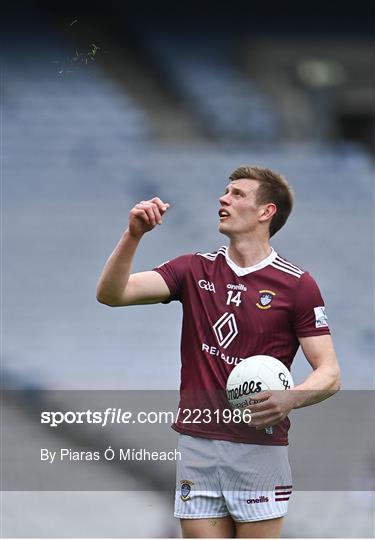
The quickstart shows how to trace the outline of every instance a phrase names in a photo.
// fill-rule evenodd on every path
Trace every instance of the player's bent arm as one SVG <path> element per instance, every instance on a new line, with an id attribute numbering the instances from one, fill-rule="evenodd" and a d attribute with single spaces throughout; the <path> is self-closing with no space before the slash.
<path id="1" fill-rule="evenodd" d="M 152 200 L 142 201 L 134 206 L 129 213 L 129 227 L 124 233 L 105 265 L 97 285 L 96 295 L 98 302 L 114 307 L 135 304 L 155 303 L 166 299 L 170 296 L 168 288 L 162 277 L 155 272 L 146 272 L 138 274 L 131 274 L 132 261 L 140 241 L 144 234 L 154 229 L 156 225 L 162 223 L 162 217 L 170 206 L 155 196 Z"/>
<path id="2" fill-rule="evenodd" d="M 133 236 L 128 229 L 123 235 L 113 252 L 108 259 L 105 265 L 97 285 L 96 296 L 99 302 L 112 307 L 116 307 L 139 304 L 156 303 L 165 300 L 170 296 L 170 292 L 164 280 L 161 275 L 154 271 L 150 271 L 131 274 L 131 266 L 134 255 L 142 236 Z"/>
<path id="3" fill-rule="evenodd" d="M 131 274 L 126 288 L 124 292 L 124 302 L 122 305 L 126 306 L 144 304 L 149 304 L 162 302 L 170 298 L 170 292 L 168 287 L 162 276 L 157 271 L 146 271 L 143 272 Z"/>
<path id="4" fill-rule="evenodd" d="M 303 383 L 295 387 L 291 390 L 298 392 L 294 408 L 299 408 L 317 403 L 330 397 L 340 389 L 340 370 L 333 344 L 330 334 L 329 335 L 315 336 L 299 338 L 300 344 L 306 358 L 314 370 L 305 380 Z"/>
<path id="5" fill-rule="evenodd" d="M 149 304 L 158 303 L 167 300 L 170 296 L 170 292 L 168 287 L 162 276 L 157 271 L 144 271 L 146 272 L 135 273 L 130 275 L 127 283 L 121 295 L 119 295 L 114 299 L 105 301 L 99 297 L 98 300 L 103 303 L 112 307 L 118 307 L 134 305 Z"/>

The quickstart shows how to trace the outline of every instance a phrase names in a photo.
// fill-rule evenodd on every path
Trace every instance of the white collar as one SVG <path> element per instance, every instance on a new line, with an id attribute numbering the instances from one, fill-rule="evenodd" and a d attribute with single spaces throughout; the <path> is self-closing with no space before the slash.
<path id="1" fill-rule="evenodd" d="M 255 265 L 248 267 L 243 268 L 243 267 L 238 266 L 235 262 L 231 260 L 228 254 L 229 249 L 226 246 L 225 251 L 225 258 L 227 263 L 237 276 L 243 276 L 256 271 L 262 269 L 270 264 L 275 260 L 277 256 L 277 252 L 271 247 L 271 251 L 270 255 Z"/>

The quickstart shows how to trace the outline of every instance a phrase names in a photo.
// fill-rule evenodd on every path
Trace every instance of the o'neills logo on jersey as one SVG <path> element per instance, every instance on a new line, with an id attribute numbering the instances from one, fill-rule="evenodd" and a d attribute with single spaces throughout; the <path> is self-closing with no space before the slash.
<path id="1" fill-rule="evenodd" d="M 226 391 L 228 399 L 231 401 L 250 394 L 261 392 L 262 388 L 261 389 L 262 384 L 261 381 L 256 382 L 253 380 L 249 380 L 233 388 L 231 388 Z"/>
<path id="2" fill-rule="evenodd" d="M 260 496 L 259 498 L 255 498 L 247 499 L 246 502 L 247 504 L 251 504 L 264 503 L 269 502 L 269 498 L 265 496 Z"/>
<path id="3" fill-rule="evenodd" d="M 246 291 L 247 291 L 247 287 L 245 285 L 241 284 L 227 284 L 227 289 L 233 290 Z"/>

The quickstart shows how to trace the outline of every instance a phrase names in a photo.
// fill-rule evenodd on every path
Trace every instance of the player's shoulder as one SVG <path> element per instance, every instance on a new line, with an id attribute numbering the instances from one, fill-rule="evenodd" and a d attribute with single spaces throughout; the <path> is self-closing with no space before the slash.
<path id="1" fill-rule="evenodd" d="M 213 262 L 220 260 L 221 256 L 225 258 L 226 254 L 227 248 L 226 246 L 221 246 L 220 248 L 215 251 L 209 252 L 196 252 L 195 255 L 198 259 L 203 259 L 208 261 Z"/>
<path id="2" fill-rule="evenodd" d="M 309 273 L 305 269 L 301 268 L 297 263 L 292 262 L 279 254 L 275 252 L 275 255 L 270 265 L 280 273 L 280 277 L 290 277 L 290 279 L 296 278 L 298 280 L 303 276 L 307 275 Z"/>
<path id="3" fill-rule="evenodd" d="M 190 252 L 179 255 L 175 257 L 164 262 L 163 264 L 175 261 L 184 260 L 185 262 L 190 261 L 204 259 L 210 261 L 215 261 L 219 256 L 223 256 L 225 258 L 227 247 L 223 246 L 214 251 L 208 252 Z"/>

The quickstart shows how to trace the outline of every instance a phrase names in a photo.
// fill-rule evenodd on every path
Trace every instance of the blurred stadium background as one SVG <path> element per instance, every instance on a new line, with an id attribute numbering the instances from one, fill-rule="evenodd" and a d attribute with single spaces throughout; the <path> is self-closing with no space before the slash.
<path id="1" fill-rule="evenodd" d="M 287 227 L 275 237 L 273 245 L 280 253 L 312 273 L 322 288 L 342 370 L 344 389 L 374 389 L 374 158 L 375 142 L 373 6 L 362 2 L 337 6 L 318 1 L 305 6 L 294 3 L 254 5 L 243 2 L 218 4 L 128 3 L 112 0 L 87 4 L 75 1 L 35 2 L 21 1 L 3 8 L 1 24 L 1 121 L 3 216 L 3 276 L 2 381 L 14 388 L 83 389 L 178 389 L 179 380 L 179 305 L 109 309 L 95 302 L 95 285 L 104 263 L 126 225 L 128 211 L 136 201 L 158 195 L 172 205 L 162 227 L 145 238 L 135 260 L 135 270 L 149 269 L 184 252 L 211 250 L 227 242 L 217 232 L 217 201 L 232 170 L 241 164 L 256 163 L 279 170 L 288 178 L 296 193 L 296 207 Z M 84 536 L 173 537 L 180 531 L 172 516 L 172 497 L 154 499 L 145 491 L 81 494 L 4 492 L 2 496 L 2 536 Z M 321 494 L 317 492 L 295 492 L 284 530 L 288 537 L 373 537 L 373 500 L 358 493 L 336 493 L 322 523 Z M 293 373 L 298 382 L 309 372 L 302 355 L 297 357 Z M 27 421 L 16 406 L 12 412 L 20 425 Z M 143 506 L 149 509 L 145 520 L 134 519 Z M 123 472 L 124 486 L 131 485 L 131 473 Z M 37 433 L 28 444 L 38 446 Z M 367 474 L 375 474 L 371 461 Z"/>

